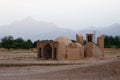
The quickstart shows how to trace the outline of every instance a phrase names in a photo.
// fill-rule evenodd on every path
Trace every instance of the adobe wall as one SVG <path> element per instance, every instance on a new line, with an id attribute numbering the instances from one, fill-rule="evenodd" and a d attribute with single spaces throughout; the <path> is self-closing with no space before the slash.
<path id="1" fill-rule="evenodd" d="M 46 41 L 41 41 L 37 43 L 37 58 L 39 59 L 41 59 L 39 58 L 44 59 L 44 47 L 48 44 L 51 46 L 52 50 L 52 60 L 54 57 L 54 50 L 56 47 L 56 52 L 57 54 L 58 52 L 57 48 L 58 50 L 58 43 L 53 41 L 49 41 L 45 42 Z M 57 58 L 58 57 L 56 53 L 56 57 Z"/>
<path id="2" fill-rule="evenodd" d="M 97 38 L 97 43 L 98 47 L 102 50 L 102 54 L 104 51 L 104 35 L 102 35 Z"/>
<path id="3" fill-rule="evenodd" d="M 76 38 L 77 42 L 83 45 L 83 41 L 84 43 L 83 39 L 84 40 L 82 35 L 78 34 L 76 34 Z"/>
<path id="4" fill-rule="evenodd" d="M 120 52 L 120 48 L 104 48 L 104 52 Z"/>
<path id="5" fill-rule="evenodd" d="M 88 42 L 85 47 L 85 57 L 90 57 L 99 58 L 103 58 L 104 56 L 104 55 L 101 49 L 97 46 L 91 42 Z"/>
<path id="6" fill-rule="evenodd" d="M 84 58 L 84 54 L 85 54 L 84 50 L 84 46 L 83 45 L 80 49 L 80 54 L 81 58 Z"/>
<path id="7" fill-rule="evenodd" d="M 101 49 L 97 46 L 93 44 L 93 57 L 98 58 L 103 58 L 104 56 L 104 54 Z"/>
<path id="8" fill-rule="evenodd" d="M 72 43 L 68 45 L 67 50 L 67 55 L 68 55 L 67 59 L 72 59 L 72 60 L 76 59 L 80 59 L 84 57 L 84 50 L 83 46 L 79 43 Z"/>
<path id="9" fill-rule="evenodd" d="M 58 53 L 57 57 L 59 58 L 57 58 L 58 60 L 65 59 L 66 59 L 66 46 L 59 43 L 58 46 Z"/>
<path id="10" fill-rule="evenodd" d="M 75 49 L 69 48 L 68 51 L 68 55 L 67 59 L 71 60 L 69 59 L 73 60 L 76 59 L 80 59 L 80 54 L 79 49 Z"/>
<path id="11" fill-rule="evenodd" d="M 87 42 L 85 46 L 85 52 L 84 56 L 87 57 L 93 57 L 93 43 L 91 42 Z"/>

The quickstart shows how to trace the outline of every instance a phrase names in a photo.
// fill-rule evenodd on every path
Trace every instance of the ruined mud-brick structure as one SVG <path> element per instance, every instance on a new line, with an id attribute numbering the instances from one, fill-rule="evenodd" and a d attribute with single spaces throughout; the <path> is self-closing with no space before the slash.
<path id="1" fill-rule="evenodd" d="M 96 46 L 93 42 L 93 34 L 86 34 L 86 41 L 87 41 L 85 45 L 83 43 L 84 40 L 82 35 L 78 34 L 76 34 L 76 42 L 72 42 L 69 38 L 65 37 L 59 37 L 57 38 L 53 41 L 39 41 L 37 44 L 37 55 L 38 59 L 53 60 L 66 60 L 64 59 L 71 60 L 78 60 L 86 57 L 90 57 L 101 58 L 105 55 L 103 54 L 104 44 L 104 37 L 103 35 L 97 38 L 97 44 Z"/>

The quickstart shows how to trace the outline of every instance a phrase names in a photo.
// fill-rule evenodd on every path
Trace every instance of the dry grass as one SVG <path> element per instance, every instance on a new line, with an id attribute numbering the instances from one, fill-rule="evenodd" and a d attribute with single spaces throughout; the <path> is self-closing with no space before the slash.
<path id="1" fill-rule="evenodd" d="M 57 65 L 72 64 L 80 64 L 85 62 L 83 60 L 75 61 L 69 61 L 65 60 L 63 61 L 49 60 L 50 61 L 46 60 L 37 60 L 37 53 L 27 50 L 8 50 L 10 51 L 7 50 L 5 51 L 0 51 L 0 66 L 3 67 L 19 66 L 30 66 L 35 65 L 33 66 L 38 65 Z"/>
<path id="2" fill-rule="evenodd" d="M 93 58 L 80 60 L 74 61 L 64 61 L 66 60 L 60 61 L 55 61 L 51 60 L 49 61 L 41 60 L 37 60 L 37 53 L 33 51 L 29 50 L 10 50 L 0 49 L 0 66 L 9 66 L 7 67 L 12 66 L 25 66 L 40 65 L 46 65 L 44 64 L 48 65 L 52 64 L 55 65 L 60 64 L 58 65 L 69 64 L 78 64 L 85 63 L 89 62 L 88 63 L 100 60 L 101 59 L 97 59 Z M 114 53 L 110 51 L 108 52 L 103 53 L 106 54 L 103 56 L 105 56 L 104 60 L 108 60 L 109 59 L 114 60 L 112 59 L 120 58 L 119 55 L 120 57 L 120 53 L 118 52 Z"/>

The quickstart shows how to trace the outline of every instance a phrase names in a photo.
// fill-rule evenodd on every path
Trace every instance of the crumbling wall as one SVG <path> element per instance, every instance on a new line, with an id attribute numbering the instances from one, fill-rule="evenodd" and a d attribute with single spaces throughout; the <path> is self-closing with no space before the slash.
<path id="1" fill-rule="evenodd" d="M 104 35 L 102 35 L 97 38 L 97 43 L 98 47 L 102 50 L 102 54 L 104 51 Z"/>
<path id="2" fill-rule="evenodd" d="M 83 45 L 83 40 L 84 40 L 82 35 L 78 34 L 76 34 L 76 38 L 77 42 Z"/>

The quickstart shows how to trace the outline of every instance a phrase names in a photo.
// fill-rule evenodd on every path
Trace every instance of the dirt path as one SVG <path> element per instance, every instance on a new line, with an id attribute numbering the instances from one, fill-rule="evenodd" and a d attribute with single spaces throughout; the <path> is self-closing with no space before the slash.
<path id="1" fill-rule="evenodd" d="M 120 76 L 119 77 L 120 73 L 120 61 L 118 58 L 117 60 L 111 61 L 98 61 L 91 63 L 79 65 L 69 65 L 53 66 L 37 66 L 21 67 L 13 67 L 7 68 L 9 67 L 3 68 L 1 66 L 0 71 L 0 80 L 119 80 Z"/>
<path id="2" fill-rule="evenodd" d="M 120 80 L 120 57 L 116 57 L 120 55 L 120 53 L 114 53 L 116 54 L 110 53 L 106 53 L 104 59 L 93 59 L 95 58 L 80 60 L 81 61 L 76 61 L 76 63 L 80 62 L 80 65 L 68 65 L 50 66 L 36 66 L 18 67 L 13 66 L 9 67 L 0 67 L 0 80 Z M 23 53 L 5 52 L 0 52 L 0 64 L 12 64 L 10 63 L 16 64 L 20 64 L 20 65 L 24 63 L 28 64 L 32 64 L 44 63 L 49 63 L 49 62 L 36 60 L 36 53 Z M 55 62 L 56 64 L 56 61 L 54 61 L 51 63 Z M 85 61 L 85 65 L 84 63 Z M 81 64 L 82 63 L 84 64 Z"/>

